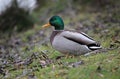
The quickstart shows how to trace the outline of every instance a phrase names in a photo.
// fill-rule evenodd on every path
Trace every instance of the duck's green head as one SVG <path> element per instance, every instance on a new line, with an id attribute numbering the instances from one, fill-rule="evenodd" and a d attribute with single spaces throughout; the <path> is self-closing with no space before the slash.
<path id="1" fill-rule="evenodd" d="M 50 18 L 49 23 L 48 23 L 42 26 L 45 27 L 54 26 L 55 30 L 64 30 L 64 23 L 61 17 L 57 16 L 54 16 Z"/>

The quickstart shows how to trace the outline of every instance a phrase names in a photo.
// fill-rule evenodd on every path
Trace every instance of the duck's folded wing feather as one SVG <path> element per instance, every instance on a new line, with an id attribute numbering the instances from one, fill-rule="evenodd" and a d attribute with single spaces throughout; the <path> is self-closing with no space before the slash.
<path id="1" fill-rule="evenodd" d="M 81 32 L 82 33 L 69 31 L 64 31 L 63 34 L 63 36 L 67 39 L 80 44 L 84 45 L 88 45 L 96 43 L 96 41 L 95 41 L 90 37 L 86 34 Z"/>
<path id="2" fill-rule="evenodd" d="M 98 43 L 95 41 L 90 37 L 86 34 L 82 32 L 66 31 L 65 30 L 62 34 L 64 38 L 65 38 L 74 42 L 79 43 L 79 44 L 88 46 L 89 49 L 94 50 L 101 49 L 102 48 L 99 43 Z"/>

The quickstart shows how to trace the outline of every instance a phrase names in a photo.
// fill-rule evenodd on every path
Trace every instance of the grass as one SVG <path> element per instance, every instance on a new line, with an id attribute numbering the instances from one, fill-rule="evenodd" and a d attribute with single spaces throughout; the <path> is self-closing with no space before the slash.
<path id="1" fill-rule="evenodd" d="M 82 60 L 84 61 L 84 65 L 82 65 L 76 68 L 71 68 L 64 66 L 66 65 L 58 66 L 60 65 L 55 65 L 55 69 L 53 71 L 53 67 L 48 67 L 44 69 L 39 73 L 39 72 L 34 74 L 38 75 L 42 75 L 43 77 L 40 78 L 45 79 L 49 79 L 47 78 L 51 77 L 51 79 L 68 79 L 66 78 L 71 79 L 96 79 L 96 78 L 99 79 L 118 79 L 120 78 L 119 73 L 120 73 L 120 69 L 115 70 L 117 69 L 114 68 L 119 67 L 119 62 L 120 60 L 118 59 L 120 54 L 118 53 L 119 52 L 114 50 L 107 53 L 104 53 L 91 56 L 87 57 L 82 57 L 78 60 Z M 72 62 L 74 61 L 75 63 L 76 59 L 77 58 L 73 59 L 69 58 L 70 59 L 66 59 L 60 60 L 65 63 L 68 62 Z M 98 66 L 102 67 L 101 68 L 101 70 L 99 71 L 97 71 Z M 45 76 L 43 75 L 47 75 L 47 77 Z M 42 72 L 44 73 L 41 73 Z"/>
<path id="2" fill-rule="evenodd" d="M 19 78 L 21 79 L 27 79 L 29 74 L 34 74 L 39 79 L 82 79 L 80 78 L 85 79 L 119 79 L 120 77 L 119 75 L 120 71 L 120 54 L 119 49 L 111 50 L 110 51 L 96 54 L 92 54 L 92 55 L 85 57 L 86 56 L 82 56 L 74 58 L 68 57 L 70 58 L 63 58 L 59 60 L 55 60 L 55 57 L 60 55 L 60 53 L 56 51 L 54 52 L 49 52 L 54 50 L 46 46 L 43 46 L 43 47 L 37 51 L 41 50 L 45 50 L 47 49 L 49 51 L 47 55 L 49 56 L 47 57 L 53 58 L 51 59 L 55 61 L 54 62 L 48 65 L 44 68 L 41 68 L 40 65 L 40 61 L 39 59 L 35 59 L 33 60 L 34 62 L 28 66 L 25 67 L 25 69 L 18 69 L 14 71 L 11 71 L 10 78 L 14 78 L 19 75 L 24 73 L 25 71 L 26 73 L 27 74 L 21 75 L 24 76 Z M 76 62 L 81 60 L 84 61 L 84 64 L 80 65 L 77 67 L 72 67 L 67 64 L 70 63 Z M 32 69 L 31 72 L 27 73 L 27 72 L 27 70 L 29 70 Z M 61 64 L 58 63 L 62 62 L 61 63 Z M 100 67 L 100 69 L 97 68 Z"/>
<path id="3" fill-rule="evenodd" d="M 102 53 L 86 57 L 82 56 L 79 58 L 70 58 L 66 59 L 64 58 L 60 60 L 56 61 L 57 62 L 62 62 L 63 64 L 54 63 L 47 67 L 42 69 L 38 67 L 38 70 L 40 70 L 33 73 L 40 79 L 68 79 L 96 79 L 96 78 L 99 79 L 119 79 L 120 77 L 119 75 L 120 71 L 119 64 L 120 66 L 120 59 L 119 61 L 120 53 L 117 51 L 119 50 L 114 50 L 104 53 Z M 74 62 L 82 60 L 84 61 L 84 64 L 79 66 L 76 68 L 70 67 L 65 64 L 67 63 Z M 99 65 L 101 69 L 99 70 L 97 70 L 98 68 Z"/>

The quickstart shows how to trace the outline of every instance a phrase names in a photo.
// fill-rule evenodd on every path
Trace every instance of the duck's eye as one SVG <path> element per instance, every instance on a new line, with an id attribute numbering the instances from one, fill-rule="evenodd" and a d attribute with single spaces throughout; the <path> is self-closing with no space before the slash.
<path id="1" fill-rule="evenodd" d="M 57 18 L 54 18 L 54 20 L 57 20 Z"/>

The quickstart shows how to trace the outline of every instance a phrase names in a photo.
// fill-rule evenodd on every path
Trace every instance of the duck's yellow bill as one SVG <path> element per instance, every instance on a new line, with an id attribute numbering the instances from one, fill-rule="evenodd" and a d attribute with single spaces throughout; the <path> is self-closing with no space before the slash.
<path id="1" fill-rule="evenodd" d="M 51 24 L 49 23 L 46 24 L 42 26 L 42 28 L 46 28 L 51 26 Z"/>

